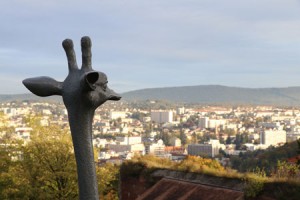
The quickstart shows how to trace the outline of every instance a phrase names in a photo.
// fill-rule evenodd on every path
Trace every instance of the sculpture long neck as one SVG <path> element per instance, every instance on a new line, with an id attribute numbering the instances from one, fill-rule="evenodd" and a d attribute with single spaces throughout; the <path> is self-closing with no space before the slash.
<path id="1" fill-rule="evenodd" d="M 75 154 L 77 166 L 77 170 L 79 187 L 79 200 L 99 200 L 97 177 L 95 171 L 94 154 L 93 150 L 92 137 L 92 123 L 94 114 L 94 110 L 90 109 L 81 109 L 79 104 L 79 108 L 73 109 L 68 109 L 68 114 Z"/>

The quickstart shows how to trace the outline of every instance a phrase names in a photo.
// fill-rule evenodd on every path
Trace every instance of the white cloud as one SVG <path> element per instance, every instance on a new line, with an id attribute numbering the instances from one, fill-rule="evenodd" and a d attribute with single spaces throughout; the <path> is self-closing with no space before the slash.
<path id="1" fill-rule="evenodd" d="M 129 0 L 100 1 L 96 0 L 58 0 L 48 1 L 22 0 L 0 1 L 1 12 L 0 17 L 0 66 L 2 74 L 0 81 L 7 76 L 12 80 L 19 76 L 27 76 L 48 75 L 59 80 L 64 79 L 67 69 L 65 54 L 61 46 L 62 40 L 66 38 L 73 39 L 77 56 L 77 62 L 81 64 L 80 37 L 84 35 L 91 36 L 93 43 L 93 58 L 94 68 L 108 74 L 113 89 L 117 90 L 126 91 L 130 89 L 163 85 L 215 84 L 242 85 L 252 84 L 251 78 L 255 80 L 267 71 L 271 72 L 265 80 L 257 79 L 256 85 L 271 85 L 283 69 L 288 69 L 284 77 L 292 76 L 287 80 L 277 79 L 276 85 L 296 84 L 300 80 L 295 77 L 300 61 L 300 6 L 299 1 L 293 0 L 286 1 L 278 0 L 243 1 L 237 0 L 220 1 L 214 0 L 188 0 L 184 1 L 174 0 L 155 0 L 151 1 Z"/>

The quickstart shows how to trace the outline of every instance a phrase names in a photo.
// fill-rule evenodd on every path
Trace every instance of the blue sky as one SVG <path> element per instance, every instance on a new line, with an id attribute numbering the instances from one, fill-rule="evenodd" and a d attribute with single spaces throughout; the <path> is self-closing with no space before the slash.
<path id="1" fill-rule="evenodd" d="M 78 63 L 81 64 L 80 37 L 87 35 L 92 38 L 93 69 L 107 73 L 109 80 L 109 86 L 117 92 L 123 92 L 137 89 L 173 86 L 204 85 L 216 84 L 222 85 L 254 88 L 300 86 L 300 0 L 290 0 L 179 0 L 53 0 L 49 1 L 31 0 L 0 1 L 0 94 L 19 93 L 24 93 L 28 92 L 20 81 L 26 78 L 40 76 L 49 76 L 63 82 L 67 74 L 67 61 L 61 42 L 66 38 L 71 38 L 74 42 Z"/>

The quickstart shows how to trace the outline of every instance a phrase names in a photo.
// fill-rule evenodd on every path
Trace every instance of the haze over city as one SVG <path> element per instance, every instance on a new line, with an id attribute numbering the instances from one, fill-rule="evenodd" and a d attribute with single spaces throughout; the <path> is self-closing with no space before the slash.
<path id="1" fill-rule="evenodd" d="M 217 84 L 222 85 L 254 88 L 300 86 L 300 2 L 295 0 L 283 1 L 275 0 L 247 1 L 230 0 L 226 1 L 207 0 L 199 1 L 195 0 L 183 1 L 173 0 L 157 1 L 139 1 L 135 0 L 125 1 L 118 0 L 112 1 L 102 1 L 62 0 L 44 1 L 29 0 L 17 1 L 0 1 L 1 12 L 0 17 L 0 94 L 29 93 L 21 82 L 24 78 L 39 76 L 50 76 L 61 82 L 67 75 L 67 61 L 61 42 L 66 38 L 72 39 L 75 46 L 78 64 L 81 66 L 80 37 L 87 35 L 92 38 L 93 68 L 107 74 L 109 79 L 109 86 L 119 93 L 137 89 L 172 86 L 201 85 Z"/>

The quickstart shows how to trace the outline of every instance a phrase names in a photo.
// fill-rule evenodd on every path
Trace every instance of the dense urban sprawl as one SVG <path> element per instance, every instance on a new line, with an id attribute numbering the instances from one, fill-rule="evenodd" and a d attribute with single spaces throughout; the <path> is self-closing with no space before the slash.
<path id="1" fill-rule="evenodd" d="M 181 160 L 187 155 L 195 155 L 205 157 L 218 158 L 223 165 L 229 165 L 226 155 L 239 155 L 248 151 L 277 147 L 296 140 L 300 138 L 300 110 L 296 108 L 284 108 L 268 106 L 234 106 L 176 105 L 153 101 L 130 103 L 126 102 L 110 103 L 96 110 L 93 126 L 93 145 L 97 147 L 99 163 L 111 162 L 118 163 L 125 159 L 130 159 L 137 154 L 149 154 L 174 160 Z M 68 117 L 67 112 L 62 103 L 36 102 L 25 101 L 19 102 L 2 103 L 0 108 L 1 116 L 0 127 L 6 127 L 1 130 L 1 138 L 9 134 L 11 138 L 24 140 L 25 145 L 30 139 L 30 135 L 33 130 L 26 119 L 34 117 L 38 119 L 41 126 L 57 125 L 63 128 L 68 127 Z"/>

